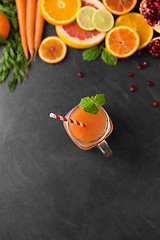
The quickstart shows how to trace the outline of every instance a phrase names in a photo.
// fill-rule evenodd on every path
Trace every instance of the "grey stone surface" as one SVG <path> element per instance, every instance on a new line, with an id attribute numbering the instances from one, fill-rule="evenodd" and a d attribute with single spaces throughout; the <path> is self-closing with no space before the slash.
<path id="1" fill-rule="evenodd" d="M 43 62 L 37 57 L 36 62 L 32 62 L 29 72 L 28 79 L 11 94 L 7 88 L 7 81 L 0 85 L 0 218 L 0 239 L 7 240 L 104 240 L 135 240 L 150 239 L 155 240 L 160 239 L 160 137 L 160 108 L 153 108 L 153 100 L 160 101 L 160 69 L 158 68 L 159 60 L 155 59 L 144 50 L 140 58 L 136 54 L 128 59 L 120 60 L 117 66 L 108 66 L 100 59 L 93 62 L 86 62 L 81 59 L 82 50 L 68 48 L 67 58 L 59 64 L 51 65 Z M 106 160 L 97 149 L 85 151 L 78 148 L 69 138 L 61 122 L 49 118 L 48 113 L 53 112 L 64 115 L 79 102 L 82 97 L 94 95 L 98 93 L 105 93 L 106 99 L 105 108 L 109 114 L 114 124 L 114 131 L 108 139 L 109 144 L 113 151 L 113 156 Z M 44 37 L 55 34 L 54 28 L 46 23 Z M 137 64 L 142 64 L 145 59 L 149 62 L 149 66 L 142 70 L 137 70 Z M 136 92 L 130 92 L 130 85 L 134 85 L 138 88 Z M 153 87 L 146 86 L 149 79 L 155 83 Z M 80 70 L 84 75 L 81 79 L 76 75 Z M 133 72 L 134 76 L 129 78 L 127 72 Z"/>

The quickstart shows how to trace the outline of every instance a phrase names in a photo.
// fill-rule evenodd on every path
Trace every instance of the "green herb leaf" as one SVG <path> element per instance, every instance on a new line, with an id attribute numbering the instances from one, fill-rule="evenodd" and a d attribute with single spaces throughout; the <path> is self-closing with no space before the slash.
<path id="1" fill-rule="evenodd" d="M 105 95 L 103 94 L 97 94 L 95 97 L 95 103 L 97 106 L 101 106 L 104 105 L 105 101 Z"/>
<path id="2" fill-rule="evenodd" d="M 101 50 L 99 46 L 95 46 L 93 47 L 92 47 L 83 51 L 82 56 L 83 60 L 90 61 L 96 60 L 100 55 L 101 54 Z"/>
<path id="3" fill-rule="evenodd" d="M 16 87 L 17 81 L 14 77 L 13 79 L 9 80 L 8 85 L 9 90 L 12 92 L 14 91 Z"/>
<path id="4" fill-rule="evenodd" d="M 86 107 L 83 109 L 84 111 L 89 113 L 95 115 L 99 112 L 99 110 L 94 103 L 91 107 Z"/>
<path id="5" fill-rule="evenodd" d="M 102 51 L 101 58 L 106 64 L 111 65 L 117 65 L 118 59 L 110 54 L 105 47 Z"/>
<path id="6" fill-rule="evenodd" d="M 6 40 L 1 36 L 0 37 L 0 43 L 6 44 L 8 41 Z"/>
<path id="7" fill-rule="evenodd" d="M 90 97 L 84 97 L 86 98 L 82 98 L 79 104 L 80 107 L 83 108 L 87 107 L 89 104 L 92 105 L 95 103 L 91 101 L 93 100 L 90 99 Z"/>
<path id="8" fill-rule="evenodd" d="M 91 98 L 89 97 L 82 98 L 79 104 L 78 103 L 79 107 L 83 108 L 84 111 L 94 115 L 98 113 L 99 112 L 99 108 L 98 110 L 97 106 L 102 106 L 105 102 L 105 95 L 103 94 L 97 94 L 95 97 L 91 96 Z"/>

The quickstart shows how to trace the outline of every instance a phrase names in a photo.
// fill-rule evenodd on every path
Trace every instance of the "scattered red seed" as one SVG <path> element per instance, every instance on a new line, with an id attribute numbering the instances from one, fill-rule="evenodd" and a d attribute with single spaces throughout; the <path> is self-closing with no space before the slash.
<path id="1" fill-rule="evenodd" d="M 137 67 L 140 71 L 143 67 L 142 65 L 138 65 Z"/>
<path id="2" fill-rule="evenodd" d="M 82 77 L 83 75 L 83 73 L 82 72 L 79 72 L 78 71 L 77 76 Z"/>
<path id="3" fill-rule="evenodd" d="M 129 77 L 132 77 L 133 75 L 132 71 L 131 73 L 130 71 L 128 74 Z"/>
<path id="4" fill-rule="evenodd" d="M 130 89 L 131 93 L 132 92 L 136 90 L 136 87 L 135 86 L 131 86 Z"/>
<path id="5" fill-rule="evenodd" d="M 160 68 L 160 64 L 159 63 L 158 68 Z"/>
<path id="6" fill-rule="evenodd" d="M 153 86 L 154 85 L 152 81 L 149 81 L 147 82 L 148 86 Z"/>
<path id="7" fill-rule="evenodd" d="M 140 56 L 142 55 L 142 51 L 138 51 L 137 55 Z"/>
<path id="8" fill-rule="evenodd" d="M 153 106 L 156 107 L 159 105 L 158 101 L 154 101 Z"/>
<path id="9" fill-rule="evenodd" d="M 146 61 L 143 62 L 143 67 L 144 67 L 148 66 L 148 62 Z"/>

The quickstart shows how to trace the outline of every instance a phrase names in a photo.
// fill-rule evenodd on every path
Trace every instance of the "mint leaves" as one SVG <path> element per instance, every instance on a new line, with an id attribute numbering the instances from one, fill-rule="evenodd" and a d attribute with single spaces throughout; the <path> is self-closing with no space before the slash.
<path id="1" fill-rule="evenodd" d="M 84 50 L 82 56 L 83 60 L 90 61 L 96 60 L 100 55 L 101 54 L 101 50 L 99 46 L 96 46 L 92 47 L 88 49 Z"/>
<path id="2" fill-rule="evenodd" d="M 101 54 L 101 58 L 106 64 L 111 65 L 117 65 L 118 59 L 110 54 L 105 47 L 101 44 L 102 45 L 92 47 L 83 51 L 82 56 L 83 60 L 88 61 L 92 61 L 96 60 Z"/>
<path id="3" fill-rule="evenodd" d="M 111 65 L 117 65 L 118 59 L 110 54 L 105 47 L 102 51 L 101 58 L 106 64 Z"/>
<path id="4" fill-rule="evenodd" d="M 91 96 L 91 98 L 89 97 L 82 98 L 79 104 L 77 105 L 82 108 L 83 108 L 84 111 L 94 115 L 98 113 L 99 112 L 99 108 L 98 110 L 97 106 L 101 106 L 104 105 L 105 101 L 105 95 L 103 94 L 97 94 L 95 97 Z"/>

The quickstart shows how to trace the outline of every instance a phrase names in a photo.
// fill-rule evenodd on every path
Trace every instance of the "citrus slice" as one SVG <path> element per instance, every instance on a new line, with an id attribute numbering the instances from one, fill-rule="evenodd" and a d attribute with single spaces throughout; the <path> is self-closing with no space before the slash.
<path id="1" fill-rule="evenodd" d="M 41 0 L 40 5 L 42 15 L 46 21 L 54 25 L 64 25 L 68 24 L 72 22 L 76 19 L 78 13 L 81 7 L 81 0 Z"/>
<path id="2" fill-rule="evenodd" d="M 137 2 L 137 0 L 102 0 L 102 1 L 104 5 L 107 9 L 107 10 L 116 15 L 122 15 L 127 13 L 131 11 L 135 6 Z"/>
<path id="3" fill-rule="evenodd" d="M 102 32 L 106 32 L 108 31 L 113 27 L 114 23 L 114 18 L 112 14 L 108 11 L 105 9 L 99 9 L 95 11 L 92 17 L 92 21 L 94 26 L 97 31 Z"/>
<path id="4" fill-rule="evenodd" d="M 97 10 L 96 9 L 90 6 L 85 6 L 81 8 L 78 14 L 77 18 L 77 22 L 80 27 L 81 28 L 86 31 L 91 31 L 95 29 L 95 28 L 92 22 L 92 17 L 93 13 Z"/>
<path id="5" fill-rule="evenodd" d="M 65 26 L 56 26 L 56 31 L 58 36 L 69 46 L 75 48 L 82 49 L 89 48 L 98 44 L 104 40 L 106 33 L 99 32 L 96 30 L 90 31 L 86 31 L 80 28 L 76 21 L 73 22 Z M 82 0 L 82 6 L 91 6 L 97 9 L 101 9 L 99 8 L 105 9 L 104 5 L 98 0 Z"/>
<path id="6" fill-rule="evenodd" d="M 131 28 L 127 26 L 118 26 L 113 28 L 106 34 L 105 44 L 107 49 L 110 53 L 112 55 L 118 58 L 125 58 L 130 56 L 131 55 L 138 49 L 140 41 L 140 38 L 137 32 Z"/>
<path id="7" fill-rule="evenodd" d="M 140 13 L 137 13 L 134 12 L 121 16 L 118 17 L 115 22 L 115 26 L 119 26 L 122 25 L 131 27 L 136 31 L 137 31 L 140 37 L 140 44 L 138 48 L 138 50 L 139 50 L 147 46 L 151 40 L 153 36 L 153 28 L 150 26 L 148 24 L 143 18 Z"/>
<path id="8" fill-rule="evenodd" d="M 39 57 L 44 61 L 48 63 L 57 63 L 64 59 L 65 55 L 66 57 L 67 48 L 64 42 L 58 37 L 54 36 L 52 36 L 45 38 L 41 43 L 38 53 L 39 53 Z"/>

